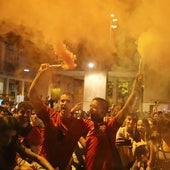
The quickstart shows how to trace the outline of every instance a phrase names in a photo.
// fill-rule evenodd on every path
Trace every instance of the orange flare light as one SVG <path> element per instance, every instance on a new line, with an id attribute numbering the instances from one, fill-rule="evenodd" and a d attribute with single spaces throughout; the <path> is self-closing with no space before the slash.
<path id="1" fill-rule="evenodd" d="M 75 55 L 70 51 L 67 49 L 66 45 L 62 43 L 58 43 L 57 46 L 56 51 L 56 55 L 57 53 L 58 57 L 62 59 L 63 61 L 64 66 L 62 66 L 66 69 L 75 69 L 77 65 L 76 66 L 75 60 L 77 59 L 76 56 L 77 55 Z"/>

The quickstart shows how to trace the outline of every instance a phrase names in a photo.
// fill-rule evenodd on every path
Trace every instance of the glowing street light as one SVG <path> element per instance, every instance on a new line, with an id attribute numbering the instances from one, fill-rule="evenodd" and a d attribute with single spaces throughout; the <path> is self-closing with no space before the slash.
<path id="1" fill-rule="evenodd" d="M 111 28 L 116 29 L 117 27 L 117 25 L 111 25 Z"/>
<path id="2" fill-rule="evenodd" d="M 113 22 L 117 22 L 119 20 L 117 18 L 113 18 L 112 20 Z"/>
<path id="3" fill-rule="evenodd" d="M 112 29 L 115 29 L 119 26 L 117 24 L 118 20 L 115 16 L 115 14 L 111 13 L 110 16 L 111 17 L 110 24 L 110 39 L 111 41 L 112 33 Z"/>
<path id="4" fill-rule="evenodd" d="M 25 67 L 24 72 L 30 72 L 30 69 L 26 68 Z"/>
<path id="5" fill-rule="evenodd" d="M 89 69 L 90 68 L 94 68 L 94 63 L 90 62 L 88 64 Z"/>
<path id="6" fill-rule="evenodd" d="M 115 17 L 115 16 L 112 12 L 110 15 L 111 17 Z"/>
<path id="7" fill-rule="evenodd" d="M 110 14 L 111 19 L 111 23 L 110 24 L 111 28 L 117 28 L 117 24 L 118 20 L 115 16 L 115 14 L 111 13 L 113 14 Z"/>

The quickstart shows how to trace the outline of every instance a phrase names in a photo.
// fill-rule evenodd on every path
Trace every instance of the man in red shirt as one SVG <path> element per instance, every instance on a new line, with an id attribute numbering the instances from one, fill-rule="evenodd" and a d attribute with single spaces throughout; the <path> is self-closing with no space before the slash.
<path id="1" fill-rule="evenodd" d="M 31 85 L 29 93 L 29 97 L 34 109 L 35 109 L 38 117 L 43 121 L 45 126 L 44 133 L 44 141 L 42 146 L 41 155 L 42 155 L 47 158 L 48 161 L 55 167 L 59 167 L 60 170 L 64 170 L 66 169 L 68 165 L 75 148 L 80 137 L 86 135 L 89 129 L 88 128 L 88 124 L 87 124 L 81 119 L 77 119 L 72 117 L 71 110 L 73 108 L 74 102 L 74 98 L 72 94 L 67 92 L 63 93 L 60 98 L 59 103 L 59 112 L 57 112 L 52 108 L 48 107 L 41 99 L 37 88 L 39 83 L 41 82 L 42 78 L 46 78 L 45 74 L 46 74 L 50 73 L 51 69 L 50 69 L 49 65 L 47 65 L 44 70 L 44 65 L 40 66 L 40 70 Z"/>
<path id="2" fill-rule="evenodd" d="M 133 104 L 134 100 L 137 95 L 140 95 L 140 91 L 142 80 L 141 82 L 142 78 L 141 75 L 138 75 L 134 82 L 133 88 L 126 102 L 123 107 L 119 110 L 115 116 L 111 118 L 106 121 L 103 121 L 106 119 L 104 119 L 108 111 L 108 102 L 104 99 L 99 97 L 95 97 L 91 102 L 89 112 L 91 116 L 91 123 L 90 130 L 87 135 L 85 140 L 85 144 L 84 146 L 86 151 L 85 160 L 85 164 L 86 170 L 122 170 L 122 164 L 117 150 L 115 146 L 115 142 L 116 134 L 119 128 L 123 123 L 127 114 L 129 113 L 129 107 Z M 83 146 L 83 142 L 81 142 L 82 144 Z"/>
<path id="3" fill-rule="evenodd" d="M 118 113 L 115 118 L 111 119 L 107 124 L 103 123 L 103 119 L 107 111 L 108 107 L 107 103 L 104 99 L 98 98 L 100 99 L 95 98 L 92 102 L 90 106 L 91 120 L 76 119 L 71 116 L 71 111 L 73 107 L 74 102 L 74 97 L 69 93 L 63 93 L 60 98 L 59 102 L 60 112 L 56 112 L 54 109 L 50 108 L 43 103 L 38 93 L 39 83 L 41 83 L 44 78 L 48 77 L 53 67 L 47 64 L 43 64 L 40 68 L 38 73 L 33 81 L 29 91 L 29 97 L 32 104 L 36 112 L 40 119 L 42 119 L 45 125 L 45 133 L 42 153 L 47 159 L 54 167 L 58 167 L 62 170 L 66 169 L 70 159 L 80 137 L 87 134 L 86 149 L 87 152 L 86 157 L 86 168 L 89 170 L 96 170 L 105 169 L 110 170 L 110 168 L 115 167 L 113 163 L 115 163 L 112 158 L 116 151 L 114 145 L 116 133 L 118 129 L 122 124 L 127 112 L 127 108 L 133 100 L 136 94 L 138 81 L 135 81 L 134 90 L 133 88 L 132 92 L 123 108 Z M 113 148 L 113 154 L 111 153 Z"/>
<path id="4" fill-rule="evenodd" d="M 115 146 L 115 139 L 116 133 L 121 124 L 121 123 L 116 120 L 116 118 L 111 118 L 108 122 L 104 122 L 103 119 L 104 118 L 106 114 L 108 109 L 108 105 L 107 101 L 102 98 L 97 97 L 92 100 L 92 101 L 90 105 L 90 109 L 91 119 L 93 124 L 91 129 L 87 135 L 86 138 L 86 143 L 85 148 L 86 152 L 85 159 L 85 165 L 87 170 L 108 170 L 112 169 L 116 170 L 117 169 L 121 170 L 121 161 Z"/>
<path id="5" fill-rule="evenodd" d="M 115 142 L 116 134 L 120 126 L 122 125 L 127 113 L 129 113 L 129 106 L 131 106 L 133 102 L 135 97 L 140 92 L 141 82 L 142 84 L 141 78 L 139 75 L 138 76 L 134 83 L 133 88 L 126 102 L 122 108 L 114 117 L 109 119 L 108 121 L 104 121 L 104 116 L 105 118 L 107 111 L 108 113 L 108 104 L 106 100 L 102 98 L 98 97 L 94 98 L 91 103 L 90 106 L 89 112 L 90 112 L 92 124 L 89 132 L 86 137 L 85 147 L 86 153 L 86 157 L 85 162 L 86 170 L 121 170 L 122 166 L 120 158 L 117 150 L 115 146 Z"/>

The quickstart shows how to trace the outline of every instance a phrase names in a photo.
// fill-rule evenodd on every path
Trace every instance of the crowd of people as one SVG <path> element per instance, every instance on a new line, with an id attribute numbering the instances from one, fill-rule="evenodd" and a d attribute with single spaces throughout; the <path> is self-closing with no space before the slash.
<path id="1" fill-rule="evenodd" d="M 72 170 L 133 170 L 168 170 L 170 163 L 170 114 L 159 111 L 159 112 L 150 113 L 147 117 L 140 117 L 136 110 L 132 109 L 133 103 L 140 94 L 142 83 L 142 75 L 138 73 L 135 79 L 130 94 L 123 106 L 109 112 L 109 105 L 107 101 L 100 97 L 94 96 L 89 106 L 88 114 L 83 111 L 80 104 L 74 104 L 74 95 L 69 92 L 63 92 L 60 97 L 57 109 L 43 101 L 38 89 L 42 84 L 42 80 L 49 76 L 52 70 L 51 66 L 47 64 L 42 64 L 30 87 L 28 95 L 29 100 L 19 103 L 15 111 L 5 112 L 1 111 L 0 120 L 0 169 L 7 170 L 18 169 L 25 166 L 25 169 L 31 169 L 35 170 L 39 169 Z M 82 115 L 77 114 L 81 108 Z"/>

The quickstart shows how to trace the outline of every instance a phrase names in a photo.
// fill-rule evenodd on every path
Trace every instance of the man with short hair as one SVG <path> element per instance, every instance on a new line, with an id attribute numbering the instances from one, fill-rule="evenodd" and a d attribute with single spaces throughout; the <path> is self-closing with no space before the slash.
<path id="1" fill-rule="evenodd" d="M 48 161 L 55 167 L 59 167 L 60 170 L 66 170 L 67 167 L 68 169 L 70 159 L 80 137 L 86 135 L 88 131 L 88 125 L 81 119 L 77 119 L 73 117 L 71 111 L 74 105 L 74 98 L 72 94 L 68 92 L 65 92 L 61 94 L 59 101 L 59 111 L 56 111 L 45 104 L 41 99 L 39 94 L 38 93 L 38 86 L 42 79 L 47 77 L 43 76 L 46 74 L 49 75 L 51 71 L 51 67 L 49 65 L 43 64 L 40 68 L 38 73 L 33 81 L 29 91 L 29 97 L 32 104 L 36 112 L 38 117 L 43 121 L 45 126 L 44 135 L 44 141 L 42 147 L 41 153 L 40 154 L 47 158 Z"/>
<path id="2" fill-rule="evenodd" d="M 41 130 L 35 126 L 32 126 L 30 122 L 30 118 L 32 111 L 33 108 L 30 102 L 28 101 L 23 101 L 18 104 L 17 112 L 14 115 L 15 118 L 17 119 L 19 127 L 19 134 L 20 140 L 26 147 L 31 149 L 33 152 L 38 153 L 39 153 L 40 147 L 42 143 L 43 139 Z"/>
<path id="3" fill-rule="evenodd" d="M 5 100 L 2 100 L 0 107 L 0 114 L 3 115 L 12 115 L 12 114 L 9 109 L 9 101 Z"/>

